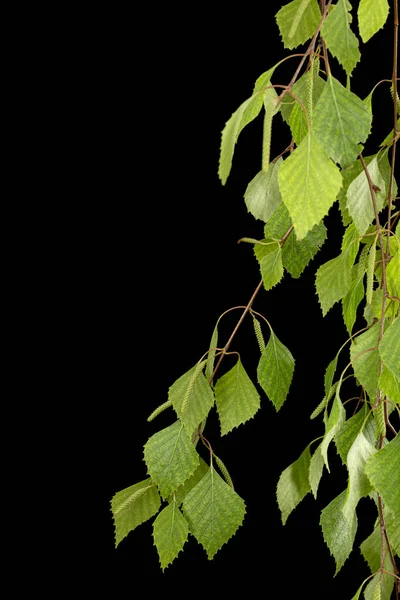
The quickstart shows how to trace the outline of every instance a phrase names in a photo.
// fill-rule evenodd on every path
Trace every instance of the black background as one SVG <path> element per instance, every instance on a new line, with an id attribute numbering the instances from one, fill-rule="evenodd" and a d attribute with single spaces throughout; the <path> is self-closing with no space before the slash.
<path id="1" fill-rule="evenodd" d="M 359 526 L 353 555 L 334 579 L 335 564 L 321 536 L 319 513 L 347 484 L 347 475 L 332 445 L 330 451 L 331 477 L 325 470 L 316 501 L 310 493 L 282 526 L 275 496 L 276 483 L 282 470 L 296 459 L 311 440 L 323 434 L 322 421 L 308 418 L 322 398 L 324 370 L 347 337 L 338 304 L 323 319 L 314 286 L 316 268 L 339 252 L 343 229 L 336 204 L 325 218 L 329 239 L 298 281 L 287 278 L 269 293 L 261 291 L 253 307 L 268 318 L 276 334 L 295 356 L 296 368 L 288 399 L 278 414 L 263 393 L 261 409 L 253 420 L 221 439 L 216 415 L 210 417 L 205 435 L 229 469 L 237 491 L 246 502 L 247 513 L 242 527 L 211 561 L 192 537 L 172 565 L 162 574 L 152 536 L 152 521 L 142 524 L 115 548 L 110 502 L 114 493 L 147 477 L 142 448 L 151 435 L 174 420 L 170 411 L 149 424 L 146 417 L 167 398 L 169 387 L 207 351 L 213 328 L 220 314 L 234 306 L 247 304 L 261 277 L 250 245 L 236 243 L 242 236 L 262 237 L 262 224 L 248 214 L 242 197 L 249 182 L 260 169 L 262 124 L 261 115 L 240 134 L 227 186 L 222 186 L 217 175 L 221 131 L 234 110 L 250 96 L 257 77 L 290 53 L 283 47 L 274 17 L 282 3 L 269 1 L 256 7 L 218 3 L 194 7 L 155 6 L 136 12 L 113 7 L 81 16 L 82 31 L 71 36 L 70 44 L 77 64 L 70 76 L 75 85 L 64 87 L 72 111 L 65 114 L 65 130 L 76 117 L 79 125 L 72 154 L 67 158 L 72 178 L 67 180 L 66 217 L 71 224 L 71 288 L 65 290 L 71 309 L 76 348 L 67 361 L 74 403 L 83 416 L 76 422 L 90 441 L 82 463 L 91 487 L 81 500 L 81 528 L 91 523 L 91 533 L 80 546 L 88 565 L 82 581 L 109 591 L 106 597 L 184 594 L 191 598 L 239 593 L 260 594 L 268 598 L 351 598 L 369 572 L 357 546 L 371 532 L 375 511 L 371 501 L 363 498 L 358 507 Z M 363 98 L 380 79 L 391 77 L 392 23 L 367 44 L 361 43 L 362 60 L 354 72 L 352 87 Z M 365 154 L 373 153 L 392 127 L 392 108 L 387 84 L 375 91 L 373 130 Z M 242 327 L 233 345 L 254 381 L 258 350 L 249 319 Z M 272 156 L 280 153 L 290 141 L 288 130 L 278 115 L 273 131 Z M 300 59 L 291 59 L 276 71 L 273 83 L 287 84 Z M 227 340 L 241 312 L 233 310 L 221 323 L 220 344 Z M 344 72 L 332 58 L 333 73 L 345 84 Z"/>

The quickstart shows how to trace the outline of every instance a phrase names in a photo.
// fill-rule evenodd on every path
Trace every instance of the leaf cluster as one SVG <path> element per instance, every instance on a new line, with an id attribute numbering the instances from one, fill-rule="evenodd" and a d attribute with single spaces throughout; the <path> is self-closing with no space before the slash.
<path id="1" fill-rule="evenodd" d="M 398 112 L 391 132 L 384 136 L 375 154 L 363 155 L 371 129 L 373 88 L 367 98 L 360 98 L 351 88 L 351 75 L 362 58 L 349 0 L 322 2 L 315 0 L 291 0 L 275 16 L 284 47 L 290 49 L 309 43 L 289 84 L 274 83 L 282 60 L 257 77 L 252 93 L 229 118 L 222 131 L 218 174 L 224 186 L 230 174 L 236 145 L 243 129 L 264 111 L 261 169 L 244 190 L 244 203 L 253 217 L 263 223 L 260 239 L 242 238 L 253 246 L 261 280 L 228 341 L 220 344 L 218 319 L 207 352 L 168 389 L 168 400 L 154 410 L 149 420 L 168 409 L 173 415 L 172 423 L 150 437 L 143 449 L 148 478 L 114 495 L 112 505 L 117 545 L 131 531 L 154 515 L 153 536 L 163 570 L 176 559 L 191 534 L 203 547 L 210 560 L 237 531 L 246 513 L 245 501 L 236 493 L 226 465 L 214 452 L 204 432 L 210 411 L 216 410 L 222 437 L 256 417 L 264 394 L 278 411 L 288 397 L 296 361 L 267 318 L 251 308 L 259 290 L 270 291 L 286 277 L 300 278 L 329 235 L 323 220 L 336 202 L 344 224 L 340 252 L 316 269 L 315 290 L 323 317 L 336 305 L 340 305 L 348 338 L 324 371 L 324 396 L 310 415 L 320 426 L 320 433 L 282 473 L 277 483 L 276 494 L 283 525 L 309 491 L 316 497 L 324 470 L 330 473 L 328 451 L 333 443 L 348 474 L 348 486 L 321 511 L 320 526 L 338 573 L 352 551 L 358 526 L 357 507 L 362 498 L 368 497 L 375 503 L 377 515 L 372 532 L 359 547 L 372 572 L 354 596 L 389 600 L 398 576 L 396 557 L 400 552 L 400 438 L 394 423 L 400 412 L 400 246 L 395 169 L 395 149 L 398 138 Z M 359 0 L 357 11 L 358 32 L 364 44 L 384 26 L 389 14 L 388 0 Z M 250 317 L 260 352 L 254 383 L 248 375 L 239 354 L 229 349 L 237 330 Z M 271 140 L 278 117 L 288 126 L 292 144 L 271 160 Z M 357 398 L 344 398 L 343 382 L 351 377 L 360 392 Z M 388 98 L 398 111 L 397 87 L 394 77 Z M 229 355 L 234 364 L 220 376 L 220 363 Z M 338 371 L 339 356 L 347 356 L 347 367 Z M 199 446 L 206 451 L 206 460 L 200 455 Z"/>

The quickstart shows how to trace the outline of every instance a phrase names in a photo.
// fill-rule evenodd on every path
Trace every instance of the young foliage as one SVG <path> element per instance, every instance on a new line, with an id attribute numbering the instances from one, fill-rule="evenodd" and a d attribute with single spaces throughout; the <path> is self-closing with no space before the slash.
<path id="1" fill-rule="evenodd" d="M 112 499 L 111 506 L 114 518 L 115 528 L 115 542 L 117 547 L 121 540 L 125 537 L 139 525 L 149 519 L 157 513 L 161 505 L 161 501 L 156 484 L 152 482 L 151 478 L 149 478 L 116 493 Z"/>
<path id="2" fill-rule="evenodd" d="M 281 513 L 282 523 L 285 524 L 289 515 L 311 489 L 309 478 L 310 463 L 311 457 L 309 445 L 308 445 L 299 458 L 282 472 L 277 485 L 277 500 Z"/>
<path id="3" fill-rule="evenodd" d="M 365 472 L 374 489 L 380 494 L 385 504 L 393 513 L 395 518 L 400 520 L 400 437 L 398 434 L 395 438 L 382 448 L 368 460 L 365 468 Z"/>
<path id="4" fill-rule="evenodd" d="M 342 179 L 338 168 L 324 150 L 319 139 L 313 132 L 309 132 L 302 142 L 284 162 L 279 171 L 278 179 L 283 201 L 287 208 L 293 223 L 296 236 L 298 240 L 302 240 L 311 229 L 325 217 L 336 199 L 342 184 Z"/>
<path id="5" fill-rule="evenodd" d="M 276 16 L 276 20 L 283 40 L 284 47 L 292 49 L 302 44 L 310 38 L 311 38 L 319 24 L 320 14 L 317 0 L 293 0 L 280 9 Z"/>
<path id="6" fill-rule="evenodd" d="M 389 11 L 389 5 L 387 0 L 360 0 L 358 11 L 358 17 L 360 36 L 363 42 L 365 43 L 383 27 L 387 19 Z"/>
<path id="7" fill-rule="evenodd" d="M 346 0 L 338 0 L 337 4 L 333 6 L 324 23 L 321 30 L 321 34 L 330 52 L 339 62 L 342 66 L 349 77 L 361 57 L 358 40 L 351 28 L 352 17 L 350 12 L 351 8 L 351 4 Z"/>
<path id="8" fill-rule="evenodd" d="M 327 154 L 337 163 L 344 167 L 350 165 L 357 157 L 360 151 L 359 144 L 366 141 L 371 129 L 372 114 L 363 101 L 355 94 L 346 88 L 333 76 L 329 75 L 325 86 L 314 112 L 313 123 L 314 131 Z"/>
<path id="9" fill-rule="evenodd" d="M 159 555 L 161 566 L 163 570 L 174 560 L 182 549 L 188 538 L 189 530 L 188 523 L 180 511 L 176 501 L 174 500 L 159 513 L 153 524 L 153 535 L 155 544 Z"/>
<path id="10" fill-rule="evenodd" d="M 182 423 L 178 420 L 173 424 L 153 435 L 147 442 L 144 447 L 144 459 L 150 476 L 157 485 L 162 497 L 166 498 L 189 478 L 194 472 L 199 464 L 199 457 Z"/>
<path id="11" fill-rule="evenodd" d="M 215 387 L 215 399 L 221 425 L 221 435 L 225 435 L 240 425 L 253 418 L 260 407 L 260 397 L 254 385 L 245 370 L 239 357 L 236 364 L 225 374 L 219 378 Z"/>
<path id="12" fill-rule="evenodd" d="M 349 520 L 342 511 L 346 501 L 346 489 L 328 504 L 321 512 L 320 522 L 324 539 L 331 553 L 335 560 L 336 566 L 335 576 L 342 567 L 349 556 L 352 550 L 358 524 L 357 516 L 355 511 Z"/>
<path id="13" fill-rule="evenodd" d="M 347 466 L 349 475 L 349 479 L 345 502 L 343 506 L 343 513 L 350 523 L 353 519 L 358 501 L 372 491 L 371 483 L 365 474 L 365 465 L 368 460 L 377 450 L 368 441 L 362 432 L 359 432 L 347 455 Z"/>
<path id="14" fill-rule="evenodd" d="M 235 145 L 242 130 L 259 115 L 264 103 L 264 95 L 269 84 L 274 71 L 277 65 L 275 65 L 257 79 L 254 87 L 252 96 L 242 103 L 226 123 L 222 134 L 221 143 L 219 167 L 218 173 L 222 183 L 225 184 L 230 173 L 231 169 Z"/>
<path id="15" fill-rule="evenodd" d="M 222 479 L 211 465 L 208 472 L 186 497 L 183 504 L 183 512 L 189 524 L 190 532 L 204 548 L 210 560 L 215 554 L 235 533 L 243 521 L 246 509 L 243 499 Z"/>
<path id="16" fill-rule="evenodd" d="M 214 394 L 203 373 L 205 361 L 201 361 L 178 379 L 169 389 L 169 399 L 179 418 L 190 436 L 199 424 L 207 415 L 214 403 Z"/>
<path id="17" fill-rule="evenodd" d="M 316 297 L 324 317 L 339 301 L 347 338 L 320 376 L 324 397 L 313 399 L 312 421 L 320 430 L 297 459 L 283 470 L 276 484 L 276 495 L 283 525 L 309 492 L 316 498 L 325 467 L 330 474 L 328 453 L 333 442 L 347 474 L 347 487 L 321 510 L 320 521 L 323 537 L 339 572 L 352 552 L 358 525 L 357 508 L 362 497 L 374 499 L 378 517 L 370 535 L 361 543 L 360 550 L 372 574 L 362 582 L 352 599 L 378 600 L 389 600 L 398 577 L 395 556 L 400 554 L 400 437 L 395 420 L 400 413 L 400 249 L 399 211 L 395 173 L 395 150 L 399 135 L 397 79 L 393 74 L 387 107 L 393 115 L 393 124 L 378 137 L 384 141 L 369 156 L 363 157 L 364 144 L 368 142 L 373 120 L 375 86 L 365 99 L 352 85 L 352 75 L 362 58 L 359 36 L 364 44 L 385 25 L 389 12 L 388 0 L 360 0 L 357 7 L 350 1 L 291 0 L 275 14 L 284 47 L 291 50 L 305 44 L 292 79 L 285 85 L 271 83 L 282 61 L 263 72 L 255 83 L 252 95 L 237 108 L 222 128 L 218 175 L 224 186 L 230 174 L 235 148 L 241 131 L 264 110 L 261 168 L 244 190 L 244 203 L 249 213 L 262 224 L 261 239 L 241 238 L 254 244 L 254 258 L 259 268 L 261 281 L 243 310 L 237 324 L 226 342 L 220 340 L 220 317 L 214 327 L 209 346 L 198 362 L 169 387 L 168 400 L 153 410 L 148 420 L 153 422 L 160 413 L 172 407 L 174 422 L 151 436 L 143 448 L 148 478 L 115 494 L 111 501 L 116 545 L 137 526 L 155 516 L 153 534 L 162 570 L 172 563 L 187 543 L 190 533 L 211 559 L 242 525 L 246 511 L 245 501 L 237 494 L 225 463 L 214 454 L 211 441 L 204 434 L 210 412 L 216 410 L 222 437 L 257 416 L 264 394 L 279 412 L 288 397 L 296 364 L 291 352 L 279 339 L 266 318 L 252 309 L 255 298 L 260 291 L 269 292 L 287 278 L 299 279 L 330 235 L 342 241 L 340 252 L 319 265 L 314 275 Z M 254 382 L 249 376 L 238 353 L 229 349 L 240 326 L 249 323 L 260 352 Z M 271 142 L 278 112 L 291 138 L 291 144 L 271 160 Z M 345 231 L 328 231 L 324 219 L 337 201 Z M 347 398 L 344 383 L 349 378 L 358 389 L 356 397 Z M 347 359 L 345 368 L 337 373 L 344 351 Z M 233 366 L 226 366 L 227 355 L 236 356 Z M 263 336 L 262 324 L 269 326 L 269 338 Z M 285 321 L 291 318 L 290 310 L 281 314 Z M 396 36 L 397 9 L 393 17 Z"/>
<path id="18" fill-rule="evenodd" d="M 371 197 L 368 180 L 364 169 L 350 184 L 347 191 L 347 207 L 360 236 L 365 234 L 369 226 L 374 221 L 374 207 L 371 201 Z M 368 165 L 368 171 L 370 176 L 380 191 L 375 194 L 378 212 L 382 209 L 386 195 L 385 194 L 385 182 L 381 174 L 379 169 L 377 157 L 375 156 Z"/>
<path id="19" fill-rule="evenodd" d="M 282 202 L 281 194 L 279 189 L 278 178 L 279 169 L 283 162 L 282 157 L 274 163 L 270 164 L 268 169 L 260 171 L 251 181 L 248 185 L 244 197 L 248 211 L 257 219 L 267 222 L 279 207 Z"/>
<path id="20" fill-rule="evenodd" d="M 378 389 L 378 383 L 380 372 L 380 361 L 378 347 L 380 332 L 379 324 L 376 324 L 369 329 L 353 339 L 350 349 L 350 355 L 354 372 L 357 378 L 372 400 L 376 397 Z"/>
<path id="21" fill-rule="evenodd" d="M 260 385 L 274 405 L 277 411 L 281 408 L 287 397 L 292 380 L 295 362 L 293 356 L 285 345 L 279 340 L 271 329 L 269 341 L 263 351 L 257 367 L 257 378 Z"/>
<path id="22" fill-rule="evenodd" d="M 400 359 L 399 361 L 400 353 L 400 318 L 397 318 L 386 330 L 379 345 L 379 353 L 384 365 L 388 368 L 397 380 L 400 380 Z"/>

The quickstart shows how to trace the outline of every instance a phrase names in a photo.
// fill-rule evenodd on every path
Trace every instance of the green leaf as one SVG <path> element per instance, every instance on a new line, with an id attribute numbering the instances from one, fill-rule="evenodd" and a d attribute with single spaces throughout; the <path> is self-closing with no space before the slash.
<path id="1" fill-rule="evenodd" d="M 240 358 L 238 358 L 236 365 L 216 381 L 215 396 L 216 404 L 221 426 L 221 435 L 225 435 L 232 430 L 252 418 L 260 408 L 260 398 L 257 390 L 247 374 L 241 362 Z"/>
<path id="2" fill-rule="evenodd" d="M 360 550 L 362 555 L 370 568 L 371 572 L 377 571 L 379 569 L 381 557 L 382 543 L 380 527 L 378 524 L 374 529 L 372 533 L 360 544 Z"/>
<path id="3" fill-rule="evenodd" d="M 293 223 L 297 239 L 302 240 L 311 229 L 321 221 L 335 201 L 342 184 L 342 179 L 338 167 L 331 161 L 316 137 L 311 131 L 294 151 L 284 162 L 278 174 L 278 178 L 282 199 L 288 210 Z"/>
<path id="4" fill-rule="evenodd" d="M 365 473 L 365 466 L 368 459 L 376 453 L 376 449 L 370 444 L 362 432 L 359 432 L 348 453 L 347 458 L 347 465 L 349 473 L 349 479 L 345 503 L 342 510 L 346 518 L 351 522 L 354 516 L 356 507 L 361 498 L 369 494 L 372 490 L 370 482 Z"/>
<path id="5" fill-rule="evenodd" d="M 208 472 L 186 497 L 183 504 L 183 513 L 189 524 L 189 531 L 206 550 L 208 558 L 212 559 L 216 553 L 236 532 L 243 521 L 246 510 L 244 501 L 218 474 L 211 465 Z"/>
<path id="6" fill-rule="evenodd" d="M 193 487 L 195 487 L 208 471 L 209 466 L 199 455 L 199 465 L 191 476 L 171 494 L 168 498 L 169 503 L 176 501 L 178 506 L 180 506 L 186 496 Z"/>
<path id="7" fill-rule="evenodd" d="M 378 153 L 378 161 L 379 169 L 385 183 L 386 190 L 389 190 L 391 183 L 391 161 L 389 158 L 389 150 L 387 147 L 385 150 Z M 393 198 L 397 197 L 398 188 L 395 177 L 393 180 Z M 385 205 L 387 203 L 385 198 Z"/>
<path id="8" fill-rule="evenodd" d="M 337 58 L 345 70 L 348 76 L 350 76 L 354 68 L 359 61 L 361 57 L 358 40 L 356 36 L 350 28 L 350 24 L 352 21 L 352 17 L 350 13 L 351 5 L 347 0 L 339 0 L 329 13 L 321 29 L 321 34 L 331 54 Z"/>
<path id="9" fill-rule="evenodd" d="M 302 44 L 313 36 L 319 24 L 321 16 L 318 5 L 317 0 L 293 0 L 281 8 L 276 15 L 276 19 L 282 38 L 284 47 L 292 49 Z"/>
<path id="10" fill-rule="evenodd" d="M 339 455 L 344 465 L 346 465 L 348 453 L 353 444 L 354 443 L 366 417 L 366 409 L 361 409 L 343 423 L 335 438 L 335 444 Z"/>
<path id="11" fill-rule="evenodd" d="M 360 596 L 360 595 L 365 584 L 367 580 L 364 580 L 363 582 L 356 593 L 353 597 L 352 600 L 359 600 Z"/>
<path id="12" fill-rule="evenodd" d="M 315 451 L 310 461 L 309 474 L 309 480 L 312 493 L 315 499 L 317 497 L 317 493 L 320 481 L 323 473 L 324 461 L 321 450 L 321 443 Z"/>
<path id="13" fill-rule="evenodd" d="M 395 254 L 391 259 L 386 268 L 387 288 L 389 295 L 393 296 L 397 296 L 397 298 L 400 298 L 400 249 Z"/>
<path id="14" fill-rule="evenodd" d="M 157 513 L 161 505 L 161 500 L 156 485 L 152 482 L 151 478 L 148 478 L 140 482 L 118 492 L 114 495 L 111 501 L 111 506 L 115 527 L 115 544 L 116 546 L 132 531 L 139 525 L 149 519 Z"/>
<path id="15" fill-rule="evenodd" d="M 391 131 L 382 142 L 380 145 L 381 148 L 386 145 L 388 144 L 388 145 L 393 143 L 394 139 L 397 139 L 394 132 L 394 129 L 391 130 Z M 400 116 L 397 121 L 397 124 L 399 130 L 400 128 Z"/>
<path id="16" fill-rule="evenodd" d="M 366 269 L 364 265 L 359 264 L 352 268 L 351 281 L 349 291 L 342 300 L 342 307 L 344 323 L 349 334 L 351 334 L 356 320 L 358 307 L 364 297 L 364 285 L 363 281 L 365 276 Z"/>
<path id="17" fill-rule="evenodd" d="M 378 347 L 380 328 L 380 324 L 376 323 L 366 331 L 353 339 L 350 348 L 350 356 L 355 376 L 360 383 L 364 388 L 371 399 L 375 399 L 378 389 L 378 383 L 380 372 L 380 361 Z"/>
<path id="18" fill-rule="evenodd" d="M 354 179 L 363 171 L 363 167 L 361 161 L 358 159 L 353 162 L 345 167 L 342 168 L 341 173 L 343 181 L 341 190 L 340 190 L 338 199 L 339 201 L 339 206 L 341 211 L 343 224 L 346 226 L 352 221 L 350 214 L 347 207 L 347 191 L 349 186 Z M 366 164 L 368 164 L 368 157 L 365 157 Z"/>
<path id="19" fill-rule="evenodd" d="M 252 96 L 243 102 L 226 123 L 221 136 L 221 143 L 218 175 L 223 185 L 225 185 L 231 170 L 233 156 L 236 143 L 239 136 L 244 127 L 257 117 L 260 112 L 263 105 L 265 91 L 270 81 L 272 75 L 276 67 L 276 65 L 264 73 L 257 79 Z"/>
<path id="20" fill-rule="evenodd" d="M 388 0 L 361 0 L 358 9 L 358 19 L 360 36 L 364 43 L 368 41 L 373 35 L 383 27 L 387 19 L 389 11 Z"/>
<path id="21" fill-rule="evenodd" d="M 324 386 L 325 396 L 328 396 L 330 392 L 332 386 L 333 380 L 337 367 L 339 352 L 330 363 L 326 369 L 324 377 Z"/>
<path id="22" fill-rule="evenodd" d="M 311 489 L 309 478 L 310 461 L 311 457 L 309 445 L 307 446 L 299 458 L 289 466 L 282 472 L 278 481 L 276 493 L 278 505 L 281 512 L 282 522 L 284 526 L 288 517 L 305 496 Z"/>
<path id="23" fill-rule="evenodd" d="M 280 205 L 282 201 L 278 183 L 278 174 L 280 166 L 283 162 L 283 158 L 279 158 L 275 163 L 271 163 L 267 171 L 260 171 L 250 182 L 247 187 L 244 197 L 247 209 L 255 218 L 266 222 L 277 209 Z"/>
<path id="24" fill-rule="evenodd" d="M 294 142 L 298 146 L 307 134 L 309 129 L 309 121 L 308 121 L 303 107 L 298 103 L 296 103 L 291 113 L 289 121 L 290 128 Z"/>
<path id="25" fill-rule="evenodd" d="M 151 436 L 144 447 L 144 457 L 150 476 L 157 485 L 163 498 L 167 498 L 170 494 L 186 481 L 195 471 L 199 464 L 199 457 L 189 436 L 180 421 L 176 421 L 175 423 Z"/>
<path id="26" fill-rule="evenodd" d="M 351 216 L 360 235 L 364 235 L 367 230 L 369 225 L 374 221 L 375 215 L 374 209 L 367 177 L 364 170 L 350 183 L 347 192 L 347 207 Z M 367 166 L 369 174 L 374 184 L 381 189 L 381 192 L 376 192 L 375 196 L 377 205 L 378 213 L 382 209 L 386 193 L 386 189 L 385 182 L 380 172 L 376 155 Z"/>
<path id="27" fill-rule="evenodd" d="M 359 142 L 365 142 L 370 132 L 372 118 L 372 114 L 360 98 L 344 87 L 333 76 L 329 74 L 326 85 L 314 110 L 313 123 L 314 132 L 328 155 L 336 162 L 345 167 L 354 161 L 359 153 Z"/>
<path id="28" fill-rule="evenodd" d="M 396 518 L 394 514 L 390 511 L 386 511 L 385 516 L 385 520 L 387 532 L 390 544 L 392 548 L 394 555 L 400 556 L 400 520 Z"/>
<path id="29" fill-rule="evenodd" d="M 379 379 L 378 385 L 384 396 L 387 396 L 391 401 L 396 403 L 400 405 L 400 381 L 387 367 L 383 366 L 382 372 Z"/>
<path id="30" fill-rule="evenodd" d="M 345 420 L 345 410 L 337 392 L 335 397 L 330 414 L 328 420 L 324 437 L 321 443 L 321 451 L 325 464 L 329 473 L 330 471 L 327 454 L 328 448 L 330 443 L 340 429 L 343 424 Z"/>
<path id="31" fill-rule="evenodd" d="M 168 396 L 172 403 L 173 407 L 189 434 L 190 436 L 206 416 L 214 403 L 214 395 L 212 389 L 203 373 L 201 372 L 204 367 L 205 361 L 198 363 L 178 379 L 174 383 L 169 389 Z"/>
<path id="32" fill-rule="evenodd" d="M 286 346 L 282 344 L 271 329 L 271 334 L 267 345 L 262 354 L 257 367 L 257 376 L 258 382 L 268 397 L 274 405 L 277 411 L 280 409 L 287 397 L 293 376 L 295 362 L 292 355 Z"/>
<path id="33" fill-rule="evenodd" d="M 381 358 L 384 364 L 392 373 L 397 379 L 400 379 L 400 317 L 398 317 L 387 329 L 384 334 L 380 343 L 379 352 Z"/>
<path id="34" fill-rule="evenodd" d="M 321 511 L 320 522 L 325 542 L 334 558 L 336 565 L 336 570 L 335 575 L 338 573 L 352 551 L 354 541 L 357 528 L 357 517 L 354 512 L 351 522 L 347 520 L 342 510 L 346 499 L 346 489 Z"/>
<path id="35" fill-rule="evenodd" d="M 260 269 L 265 290 L 268 290 L 275 286 L 282 278 L 284 273 L 282 259 L 282 249 L 278 242 L 273 248 L 264 247 L 268 249 L 264 254 L 261 249 L 260 253 L 256 253 L 256 257 L 260 257 L 259 262 Z"/>
<path id="36" fill-rule="evenodd" d="M 176 500 L 165 507 L 159 514 L 155 520 L 153 526 L 153 534 L 154 540 L 159 556 L 162 570 L 164 571 L 167 566 L 172 563 L 182 549 L 188 538 L 189 530 L 188 524 L 178 507 Z"/>
<path id="37" fill-rule="evenodd" d="M 324 317 L 335 303 L 339 301 L 346 296 L 350 292 L 352 283 L 352 269 L 359 247 L 359 242 L 357 238 L 357 233 L 352 223 L 347 229 L 343 239 L 342 252 L 336 257 L 328 261 L 319 267 L 316 276 L 315 284 L 318 297 L 321 307 Z"/>
<path id="38" fill-rule="evenodd" d="M 282 260 L 284 268 L 290 273 L 293 278 L 298 278 L 320 249 L 326 239 L 326 228 L 323 222 L 319 222 L 300 242 L 294 234 L 290 234 L 282 248 Z M 292 222 L 288 210 L 282 202 L 279 207 L 269 219 L 264 227 L 264 232 L 265 238 L 280 239 L 285 235 L 291 226 Z"/>
<path id="39" fill-rule="evenodd" d="M 313 227 L 313 228 L 301 241 L 297 240 L 295 235 L 289 235 L 282 249 L 282 253 L 283 265 L 293 278 L 299 278 L 301 274 L 320 249 L 326 239 L 326 226 L 321 222 Z"/>
<path id="40" fill-rule="evenodd" d="M 365 472 L 370 481 L 373 486 L 381 496 L 386 506 L 393 511 L 395 518 L 400 519 L 400 435 L 398 435 L 368 460 L 365 468 Z"/>
<path id="41" fill-rule="evenodd" d="M 285 205 L 282 202 L 275 212 L 270 217 L 264 226 L 264 235 L 266 239 L 281 239 L 287 232 L 291 226 L 292 222 L 288 211 Z M 282 247 L 284 248 L 286 244 Z"/>

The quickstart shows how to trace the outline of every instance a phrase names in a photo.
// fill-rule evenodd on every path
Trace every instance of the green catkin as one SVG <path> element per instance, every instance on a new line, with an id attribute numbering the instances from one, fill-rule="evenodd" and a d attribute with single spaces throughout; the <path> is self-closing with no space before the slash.
<path id="1" fill-rule="evenodd" d="M 384 401 L 382 398 L 379 403 L 377 408 L 374 411 L 374 415 L 375 421 L 377 428 L 377 436 L 381 435 L 386 438 L 386 427 L 385 418 L 384 405 Z"/>
<path id="2" fill-rule="evenodd" d="M 314 72 L 315 70 L 314 65 L 315 61 L 319 63 L 319 60 L 314 58 L 312 62 L 312 67 L 308 70 L 306 89 L 306 109 L 308 114 L 309 122 L 310 126 L 311 126 L 313 110 L 313 94 Z"/>
<path id="3" fill-rule="evenodd" d="M 202 370 L 204 366 L 205 362 L 204 360 L 196 365 L 194 372 L 191 378 L 187 389 L 182 402 L 181 410 L 181 414 L 183 414 L 187 408 L 192 391 L 196 381 Z"/>
<path id="4" fill-rule="evenodd" d="M 376 255 L 376 238 L 374 242 L 371 246 L 368 257 L 367 268 L 367 277 L 366 296 L 366 300 L 367 304 L 371 304 L 372 300 L 373 287 L 374 281 L 374 275 Z"/>
<path id="5" fill-rule="evenodd" d="M 379 579 L 376 584 L 376 586 L 374 592 L 373 600 L 381 600 L 381 585 Z"/>
<path id="6" fill-rule="evenodd" d="M 270 154 L 272 134 L 272 129 L 273 111 L 271 111 L 270 107 L 265 106 L 265 111 L 263 129 L 262 155 L 262 169 L 265 173 L 268 171 L 270 160 Z"/>
<path id="7" fill-rule="evenodd" d="M 170 399 L 162 404 L 152 412 L 150 416 L 148 417 L 147 421 L 150 422 L 161 413 L 172 405 L 172 401 Z"/>
<path id="8" fill-rule="evenodd" d="M 227 484 L 233 489 L 234 489 L 233 483 L 228 471 L 222 460 L 213 453 L 213 457 L 215 460 Z"/>
<path id="9" fill-rule="evenodd" d="M 396 101 L 397 109 L 397 113 L 400 114 L 400 102 L 399 97 L 396 93 Z M 392 98 L 393 102 L 394 100 L 394 92 L 393 85 L 392 83 L 390 90 Z"/>
<path id="10" fill-rule="evenodd" d="M 253 324 L 255 333 L 257 340 L 261 353 L 264 351 L 265 347 L 265 342 L 263 336 L 260 322 L 253 316 Z"/>
<path id="11" fill-rule="evenodd" d="M 136 491 L 133 495 L 128 497 L 118 508 L 114 513 L 114 516 L 118 516 L 119 514 L 123 512 L 129 507 L 134 505 L 142 496 L 148 492 L 148 490 L 152 488 L 156 484 L 152 484 L 150 485 L 142 488 Z"/>

